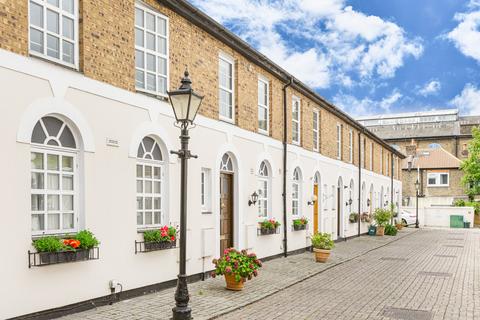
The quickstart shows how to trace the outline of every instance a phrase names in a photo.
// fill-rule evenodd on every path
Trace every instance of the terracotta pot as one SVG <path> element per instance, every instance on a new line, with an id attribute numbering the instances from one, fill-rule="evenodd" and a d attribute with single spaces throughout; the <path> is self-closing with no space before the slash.
<path id="1" fill-rule="evenodd" d="M 236 282 L 235 275 L 231 274 L 225 274 L 224 277 L 225 277 L 226 285 L 226 289 L 234 291 L 239 291 L 243 290 L 244 286 L 245 279 L 241 279 L 238 283 L 237 280 Z"/>
<path id="2" fill-rule="evenodd" d="M 385 226 L 377 226 L 376 231 L 376 235 L 379 236 L 384 236 Z"/>
<path id="3" fill-rule="evenodd" d="M 321 249 L 313 248 L 314 253 L 316 262 L 318 262 L 325 263 L 328 259 L 330 255 L 330 250 Z"/>
<path id="4" fill-rule="evenodd" d="M 399 223 L 395 225 L 398 230 L 402 230 L 403 229 L 403 225 L 400 223 Z"/>

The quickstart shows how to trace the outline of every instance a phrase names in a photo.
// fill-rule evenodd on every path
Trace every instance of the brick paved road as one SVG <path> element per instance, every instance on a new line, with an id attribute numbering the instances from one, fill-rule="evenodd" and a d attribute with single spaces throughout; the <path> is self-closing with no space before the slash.
<path id="1" fill-rule="evenodd" d="M 480 319 L 480 230 L 461 230 L 425 230 L 326 271 L 239 310 L 228 314 L 223 318 L 238 319 L 397 319 Z"/>
<path id="2" fill-rule="evenodd" d="M 223 279 L 211 279 L 189 285 L 195 320 L 215 317 L 234 319 L 467 319 L 480 318 L 480 230 L 422 230 L 418 232 L 408 228 L 396 237 L 364 237 L 337 244 L 330 261 L 325 264 L 314 263 L 311 254 L 307 253 L 273 260 L 266 262 L 259 277 L 247 283 L 244 291 L 239 293 L 225 290 Z M 62 318 L 68 320 L 170 319 L 174 288 L 160 292 L 120 302 L 111 306 L 102 307 Z M 413 314 L 411 310 L 420 310 Z"/>

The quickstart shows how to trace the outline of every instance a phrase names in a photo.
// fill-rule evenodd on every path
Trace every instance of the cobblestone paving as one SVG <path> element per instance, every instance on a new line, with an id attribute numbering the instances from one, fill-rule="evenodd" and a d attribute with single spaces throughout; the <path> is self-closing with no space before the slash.
<path id="1" fill-rule="evenodd" d="M 337 244 L 328 263 L 324 264 L 314 263 L 311 253 L 301 254 L 266 262 L 258 278 L 248 282 L 243 292 L 231 292 L 224 289 L 224 280 L 217 278 L 189 285 L 194 319 L 209 319 L 215 317 L 235 319 L 396 319 L 427 319 L 480 319 L 480 247 L 480 230 L 438 230 L 428 229 L 417 232 L 412 229 L 405 229 L 396 237 L 362 237 Z M 61 318 L 65 320 L 90 319 L 94 320 L 147 319 L 170 319 L 174 288 Z M 413 310 L 427 311 L 422 313 Z"/>
<path id="2" fill-rule="evenodd" d="M 326 271 L 259 301 L 226 315 L 224 319 L 378 319 L 468 319 L 480 319 L 480 230 L 440 230 L 426 229 Z"/>

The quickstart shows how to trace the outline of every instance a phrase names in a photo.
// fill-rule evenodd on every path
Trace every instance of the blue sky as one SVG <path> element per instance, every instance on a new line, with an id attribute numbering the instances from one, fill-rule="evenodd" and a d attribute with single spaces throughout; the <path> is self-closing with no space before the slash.
<path id="1" fill-rule="evenodd" d="M 480 0 L 275 0 L 189 0 L 195 5 L 252 45 L 336 105 L 354 116 L 451 108 L 458 108 L 463 115 L 471 114 L 480 115 Z"/>

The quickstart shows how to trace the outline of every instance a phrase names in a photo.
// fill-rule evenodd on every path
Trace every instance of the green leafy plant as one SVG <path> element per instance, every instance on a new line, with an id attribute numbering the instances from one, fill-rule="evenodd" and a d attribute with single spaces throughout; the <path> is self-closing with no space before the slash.
<path id="1" fill-rule="evenodd" d="M 396 227 L 390 224 L 387 224 L 385 227 L 385 235 L 394 236 L 396 236 L 398 231 Z"/>
<path id="2" fill-rule="evenodd" d="M 315 233 L 311 238 L 311 242 L 313 247 L 317 249 L 331 250 L 334 246 L 334 242 L 331 237 L 332 236 L 328 233 Z"/>
<path id="3" fill-rule="evenodd" d="M 51 236 L 47 236 L 43 237 L 33 241 L 33 245 L 37 252 L 56 252 L 65 251 L 65 246 L 62 241 L 62 240 L 57 237 Z"/>
<path id="4" fill-rule="evenodd" d="M 274 219 L 267 219 L 261 222 L 260 223 L 260 227 L 263 229 L 274 229 L 278 228 L 281 224 L 277 221 Z"/>
<path id="5" fill-rule="evenodd" d="M 464 207 L 466 205 L 466 201 L 463 199 L 456 199 L 453 203 L 454 206 L 459 207 Z"/>
<path id="6" fill-rule="evenodd" d="M 374 213 L 373 216 L 378 226 L 384 226 L 390 221 L 391 217 L 391 213 L 390 210 L 385 209 L 381 208 L 377 208 Z"/>
<path id="7" fill-rule="evenodd" d="M 225 249 L 223 256 L 219 259 L 215 259 L 212 261 L 215 266 L 215 269 L 212 273 L 212 277 L 219 275 L 234 275 L 237 282 L 243 281 L 241 279 L 246 279 L 251 280 L 253 276 L 257 277 L 258 273 L 258 269 L 262 267 L 262 263 L 257 257 L 255 253 L 247 253 L 247 250 L 238 251 L 233 248 Z"/>
<path id="8" fill-rule="evenodd" d="M 472 133 L 473 139 L 469 142 L 468 147 L 468 158 L 462 161 L 460 168 L 464 174 L 461 180 L 462 183 L 470 200 L 472 201 L 476 195 L 480 194 L 480 129 L 476 127 L 472 127 Z"/>
<path id="9" fill-rule="evenodd" d="M 349 216 L 349 221 L 350 223 L 354 223 L 358 222 L 359 214 L 357 213 L 352 212 Z"/>
<path id="10" fill-rule="evenodd" d="M 82 249 L 90 249 L 95 247 L 98 246 L 99 242 L 92 232 L 88 230 L 82 230 L 76 234 L 74 238 L 80 242 L 79 248 Z"/>
<path id="11" fill-rule="evenodd" d="M 145 231 L 143 235 L 145 243 L 146 242 L 172 242 L 176 240 L 176 236 L 177 232 L 175 227 L 171 226 L 165 226 L 159 229 Z"/>
<path id="12" fill-rule="evenodd" d="M 307 225 L 308 223 L 308 219 L 305 217 L 301 217 L 303 218 L 295 219 L 293 221 L 293 225 L 296 226 L 300 226 Z"/>
<path id="13" fill-rule="evenodd" d="M 480 202 L 474 201 L 466 201 L 462 199 L 458 199 L 454 201 L 453 205 L 459 207 L 465 207 L 465 206 L 474 208 L 474 213 L 479 216 L 480 212 Z"/>

